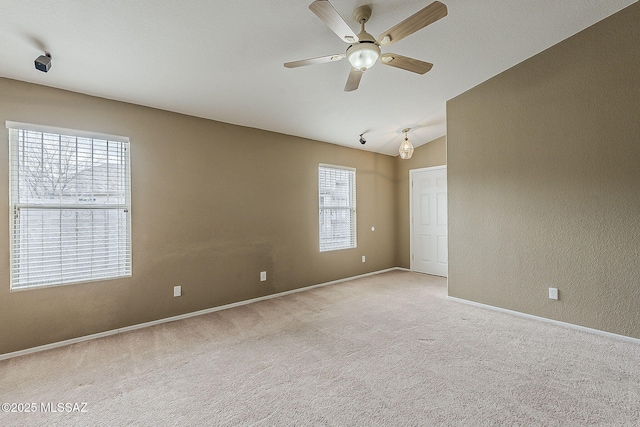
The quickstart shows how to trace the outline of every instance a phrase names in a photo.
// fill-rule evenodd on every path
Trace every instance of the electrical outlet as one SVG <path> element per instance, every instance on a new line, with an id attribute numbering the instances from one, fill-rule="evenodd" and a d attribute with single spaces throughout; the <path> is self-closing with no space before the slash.
<path id="1" fill-rule="evenodd" d="M 181 295 L 181 286 L 174 286 L 173 292 L 173 296 L 176 297 L 180 297 Z"/>
<path id="2" fill-rule="evenodd" d="M 365 263 L 366 262 L 366 258 L 363 254 L 362 259 L 362 263 Z"/>
<path id="3" fill-rule="evenodd" d="M 267 279 L 267 272 L 265 271 L 261 272 L 260 273 L 260 281 L 266 281 Z"/>
<path id="4" fill-rule="evenodd" d="M 549 298 L 551 299 L 558 300 L 559 298 L 559 293 L 557 288 L 549 288 Z"/>

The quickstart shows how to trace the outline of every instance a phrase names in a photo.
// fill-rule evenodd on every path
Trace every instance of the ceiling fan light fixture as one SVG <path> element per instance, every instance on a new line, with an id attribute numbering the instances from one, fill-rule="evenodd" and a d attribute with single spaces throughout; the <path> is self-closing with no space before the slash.
<path id="1" fill-rule="evenodd" d="M 380 48 L 374 43 L 361 43 L 352 45 L 347 51 L 347 57 L 353 68 L 358 70 L 365 71 L 373 66 L 380 57 Z"/>
<path id="2" fill-rule="evenodd" d="M 389 45 L 397 42 L 433 23 L 445 17 L 448 13 L 446 5 L 436 0 L 383 33 L 377 38 L 365 31 L 365 25 L 371 17 L 372 10 L 370 5 L 361 5 L 353 11 L 352 17 L 361 27 L 360 33 L 356 35 L 351 27 L 344 20 L 329 0 L 314 0 L 309 6 L 310 10 L 332 31 L 343 41 L 349 44 L 345 54 L 333 55 L 284 63 L 285 68 L 292 68 L 335 61 L 347 57 L 351 67 L 345 88 L 345 92 L 350 92 L 358 89 L 360 81 L 365 71 L 372 67 L 379 59 L 382 64 L 418 74 L 424 74 L 432 69 L 433 64 L 397 54 L 386 54 L 381 56 L 380 45 Z"/>
<path id="3" fill-rule="evenodd" d="M 401 144 L 399 148 L 399 152 L 401 159 L 409 159 L 413 156 L 414 148 L 410 141 L 408 140 L 407 133 L 410 129 L 409 128 L 402 130 L 405 134 L 405 138 L 403 142 Z"/>

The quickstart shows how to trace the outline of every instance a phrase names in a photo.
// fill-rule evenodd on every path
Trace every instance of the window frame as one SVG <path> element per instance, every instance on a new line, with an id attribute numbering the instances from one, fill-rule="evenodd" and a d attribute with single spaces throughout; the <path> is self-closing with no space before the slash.
<path id="1" fill-rule="evenodd" d="M 330 164 L 320 163 L 318 166 L 318 223 L 319 229 L 318 233 L 319 239 L 319 251 L 322 253 L 357 248 L 357 179 L 356 168 L 349 167 Z M 322 169 L 335 171 L 348 172 L 350 177 L 349 182 L 349 206 L 323 205 L 323 192 L 330 191 L 323 188 Z M 326 236 L 323 238 L 323 210 L 345 211 L 349 211 L 349 223 L 350 227 L 348 241 L 346 244 L 332 243 L 334 244 L 326 243 L 323 246 L 323 241 L 327 240 Z"/>
<path id="2" fill-rule="evenodd" d="M 131 178 L 130 141 L 128 137 L 50 126 L 7 121 L 9 152 L 9 175 L 10 239 L 10 291 L 15 292 L 118 279 L 132 276 L 131 223 Z M 77 159 L 80 148 L 79 139 L 91 139 L 92 150 L 89 159 L 91 167 L 83 172 L 90 170 L 93 185 L 95 167 L 99 166 L 96 159 L 97 154 L 93 150 L 95 140 L 104 141 L 105 148 L 115 144 L 123 153 L 117 157 L 116 175 L 122 178 L 123 188 L 114 195 L 107 196 L 125 200 L 99 204 L 93 203 L 89 198 L 85 203 L 80 196 L 77 203 L 64 203 L 63 198 L 69 196 L 59 192 L 51 203 L 43 202 L 26 202 L 16 199 L 23 189 L 17 176 L 21 166 L 19 145 L 24 140 L 17 134 L 22 131 L 39 133 L 56 136 L 61 140 L 65 138 L 76 139 L 73 146 Z M 97 262 L 93 260 L 88 262 L 89 266 L 75 268 L 72 274 L 61 272 L 55 282 L 43 280 L 32 282 L 27 279 L 22 282 L 18 280 L 20 264 L 15 248 L 23 241 L 20 235 L 22 225 L 19 216 L 19 209 L 50 211 L 59 210 L 61 219 L 64 212 L 89 212 L 91 228 L 89 240 L 83 235 L 82 243 L 87 242 L 93 246 L 98 238 L 94 227 L 101 225 L 105 227 L 112 225 L 111 212 L 121 216 L 117 219 L 117 248 L 122 251 L 116 255 L 117 260 L 114 268 L 100 270 L 95 276 L 93 268 Z M 110 211 L 104 215 L 104 219 L 94 223 L 93 216 L 96 211 Z M 61 263 L 64 257 L 63 252 L 68 251 L 70 247 L 62 242 L 59 246 Z M 58 233 L 63 240 L 63 221 L 55 224 L 61 228 L 51 233 Z M 109 171 L 109 151 L 106 152 L 107 171 Z M 100 184 L 109 185 L 109 178 L 103 179 Z M 101 253 L 108 253 L 112 246 Z M 117 186 L 121 180 L 116 180 Z M 118 271 L 106 272 L 114 269 Z"/>

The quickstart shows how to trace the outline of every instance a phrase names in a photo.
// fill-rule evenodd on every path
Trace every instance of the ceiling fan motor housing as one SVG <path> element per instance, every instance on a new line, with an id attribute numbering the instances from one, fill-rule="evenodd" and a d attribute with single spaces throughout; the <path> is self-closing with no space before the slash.
<path id="1" fill-rule="evenodd" d="M 375 38 L 370 34 L 366 32 L 364 26 L 371 16 L 371 7 L 364 5 L 355 9 L 352 16 L 361 26 L 361 31 L 358 35 L 358 43 L 353 44 L 347 49 L 346 53 L 347 57 L 353 68 L 364 72 L 375 64 L 379 58 L 381 53 L 379 46 Z"/>

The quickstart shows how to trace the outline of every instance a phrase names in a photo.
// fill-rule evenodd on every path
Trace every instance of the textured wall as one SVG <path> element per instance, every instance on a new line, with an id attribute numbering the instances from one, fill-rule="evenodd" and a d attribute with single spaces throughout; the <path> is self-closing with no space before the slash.
<path id="1" fill-rule="evenodd" d="M 396 171 L 397 191 L 396 195 L 398 236 L 397 253 L 397 266 L 405 268 L 410 268 L 410 205 L 409 170 L 445 165 L 446 163 L 446 137 L 441 137 L 415 149 L 414 153 L 411 159 L 403 160 L 398 156 L 396 158 Z"/>
<path id="2" fill-rule="evenodd" d="M 637 3 L 448 102 L 449 246 L 449 295 L 615 333 L 640 338 L 640 97 L 640 4 Z M 560 301 L 548 300 L 548 287 L 559 287 Z"/>
<path id="3" fill-rule="evenodd" d="M 396 266 L 395 159 L 388 156 L 127 104 L 0 78 L 0 123 L 9 120 L 128 136 L 131 140 L 133 274 L 131 278 L 10 293 L 9 284 L 8 131 L 0 131 L 0 199 L 6 215 L 0 215 L 0 354 L 257 297 Z M 317 167 L 320 162 L 357 168 L 358 249 L 318 253 Z M 173 285 L 182 285 L 183 297 L 173 298 Z M 268 282 L 259 282 L 259 271 L 268 271 Z"/>

